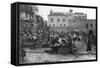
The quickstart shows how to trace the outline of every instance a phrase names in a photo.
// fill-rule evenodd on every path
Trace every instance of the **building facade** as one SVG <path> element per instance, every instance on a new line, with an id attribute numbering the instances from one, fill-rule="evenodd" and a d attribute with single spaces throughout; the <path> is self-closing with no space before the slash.
<path id="1" fill-rule="evenodd" d="M 47 24 L 50 28 L 51 26 L 53 30 L 60 31 L 64 31 L 77 30 L 75 29 L 86 32 L 90 30 L 92 30 L 94 33 L 96 30 L 96 20 L 94 19 L 87 19 L 87 14 L 80 12 L 73 12 L 73 10 L 69 10 L 69 12 L 64 13 L 58 12 L 54 12 L 51 10 L 49 15 L 48 16 L 48 20 Z"/>
<path id="2" fill-rule="evenodd" d="M 87 19 L 87 14 L 79 12 L 75 13 L 73 13 L 73 10 L 69 10 L 69 12 L 64 13 L 58 12 L 54 12 L 51 10 L 49 15 L 48 16 L 48 24 L 46 25 L 53 27 L 68 27 L 66 26 L 71 25 L 77 23 L 77 20 L 80 20 Z"/>
<path id="3" fill-rule="evenodd" d="M 40 15 L 36 14 L 37 10 L 37 7 L 33 5 L 20 5 L 19 12 L 19 28 L 21 33 L 24 33 L 28 34 L 26 33 L 30 34 L 29 33 L 33 34 L 37 32 L 38 29 L 43 29 L 44 25 L 46 28 L 46 25 L 43 19 Z"/>
<path id="4" fill-rule="evenodd" d="M 82 27 L 80 28 L 83 30 L 81 31 L 89 32 L 87 31 L 92 30 L 95 35 L 96 33 L 96 20 L 94 19 L 89 19 L 81 21 L 82 25 L 81 23 Z"/>

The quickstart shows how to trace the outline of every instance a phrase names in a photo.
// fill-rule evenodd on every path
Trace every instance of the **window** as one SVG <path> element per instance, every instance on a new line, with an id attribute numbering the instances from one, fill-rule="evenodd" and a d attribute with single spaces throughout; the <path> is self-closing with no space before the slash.
<path id="1" fill-rule="evenodd" d="M 63 22 L 66 22 L 65 18 L 64 20 L 63 18 Z"/>
<path id="2" fill-rule="evenodd" d="M 88 28 L 88 24 L 86 24 L 86 28 Z"/>
<path id="3" fill-rule="evenodd" d="M 48 25 L 51 26 L 51 24 Z"/>
<path id="4" fill-rule="evenodd" d="M 55 26 L 55 24 L 52 25 Z"/>
<path id="5" fill-rule="evenodd" d="M 75 19 L 77 19 L 77 16 L 75 16 Z"/>
<path id="6" fill-rule="evenodd" d="M 61 20 L 57 19 L 58 22 Z"/>
<path id="7" fill-rule="evenodd" d="M 75 20 L 73 20 L 73 23 L 75 23 Z"/>
<path id="8" fill-rule="evenodd" d="M 62 24 L 59 25 L 62 26 Z"/>
<path id="9" fill-rule="evenodd" d="M 51 22 L 53 22 L 53 19 L 51 19 Z"/>
<path id="10" fill-rule="evenodd" d="M 90 24 L 91 28 L 93 28 L 93 24 Z"/>
<path id="11" fill-rule="evenodd" d="M 63 25 L 66 26 L 66 24 Z"/>

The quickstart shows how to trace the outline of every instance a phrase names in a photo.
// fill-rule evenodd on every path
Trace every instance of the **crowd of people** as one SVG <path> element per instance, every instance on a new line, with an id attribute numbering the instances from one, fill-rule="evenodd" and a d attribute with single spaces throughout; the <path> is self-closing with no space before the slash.
<path id="1" fill-rule="evenodd" d="M 75 48 L 75 41 L 79 41 L 83 42 L 87 45 L 87 49 L 85 49 L 89 52 L 91 52 L 92 48 L 92 44 L 96 49 L 96 37 L 92 31 L 90 31 L 92 30 L 88 31 L 88 33 L 84 33 L 80 32 L 82 33 L 76 32 L 74 32 L 70 33 L 72 32 L 67 33 L 63 33 L 59 35 L 60 34 L 57 35 L 56 33 L 55 37 L 52 38 L 55 38 L 51 40 L 52 45 L 59 46 L 67 46 L 71 49 L 69 50 L 73 50 L 73 44 Z"/>
<path id="2" fill-rule="evenodd" d="M 81 32 L 77 32 L 73 31 L 71 32 L 53 32 L 50 34 L 51 33 L 48 34 L 44 33 L 46 34 L 43 33 L 39 35 L 31 35 L 27 37 L 27 41 L 28 40 L 33 43 L 31 47 L 31 48 L 34 47 L 32 48 L 37 47 L 46 47 L 57 46 L 55 47 L 62 46 L 67 46 L 72 50 L 73 49 L 72 46 L 74 45 L 75 48 L 75 41 L 80 41 L 85 43 L 86 45 L 87 43 L 87 51 L 90 51 L 91 49 L 91 44 L 96 45 L 96 40 L 95 42 L 96 38 L 94 37 L 96 37 L 93 33 L 92 31 L 87 32 L 89 33 Z"/>
<path id="3" fill-rule="evenodd" d="M 48 35 L 42 34 L 45 36 L 39 35 L 41 36 L 37 35 L 31 35 L 26 37 L 26 40 L 30 41 L 28 42 L 32 42 L 31 46 L 30 47 L 29 43 L 25 45 L 24 42 L 27 43 L 25 41 L 20 45 L 24 46 L 22 48 L 28 47 L 33 48 L 41 48 L 48 47 L 54 49 L 55 52 L 57 52 L 57 49 L 60 47 L 67 47 L 70 51 L 70 53 L 76 52 L 74 50 L 78 49 L 77 48 L 75 44 L 75 41 L 79 41 L 83 42 L 87 45 L 86 49 L 87 47 L 86 51 L 90 53 L 91 53 L 92 49 L 92 43 L 96 48 L 96 37 L 92 31 L 88 31 L 88 33 L 78 32 L 54 32 L 51 34 L 46 34 Z M 23 56 L 25 56 L 25 53 L 22 49 L 22 52 L 24 52 Z"/>

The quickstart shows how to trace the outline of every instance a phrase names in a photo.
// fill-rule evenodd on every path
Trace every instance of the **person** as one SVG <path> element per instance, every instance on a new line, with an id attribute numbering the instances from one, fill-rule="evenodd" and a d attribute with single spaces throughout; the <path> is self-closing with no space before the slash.
<path id="1" fill-rule="evenodd" d="M 59 46 L 56 46 L 58 42 L 59 38 L 60 37 L 54 37 L 51 41 L 50 43 L 52 43 L 50 44 L 54 46 L 51 47 L 55 53 L 57 53 L 58 47 Z"/>
<path id="2" fill-rule="evenodd" d="M 59 39 L 58 37 L 54 37 L 51 41 L 51 44 L 54 45 L 56 44 L 54 43 L 57 43 Z"/>
<path id="3" fill-rule="evenodd" d="M 59 38 L 58 40 L 59 44 L 62 44 L 62 38 Z"/>
<path id="4" fill-rule="evenodd" d="M 75 33 L 74 32 L 72 39 L 73 39 L 73 43 L 75 46 L 75 42 L 77 39 L 77 37 Z"/>
<path id="5" fill-rule="evenodd" d="M 71 55 L 72 53 L 72 38 L 71 34 L 68 34 L 68 40 L 67 40 L 68 42 L 68 46 L 70 50 Z"/>
<path id="6" fill-rule="evenodd" d="M 91 53 L 91 49 L 92 51 L 91 47 L 93 36 L 93 32 L 90 30 L 88 34 L 87 47 L 87 51 L 90 55 Z"/>
<path id="7" fill-rule="evenodd" d="M 64 38 L 60 41 L 62 41 L 62 46 L 66 46 L 64 47 L 68 46 L 68 41 Z"/>

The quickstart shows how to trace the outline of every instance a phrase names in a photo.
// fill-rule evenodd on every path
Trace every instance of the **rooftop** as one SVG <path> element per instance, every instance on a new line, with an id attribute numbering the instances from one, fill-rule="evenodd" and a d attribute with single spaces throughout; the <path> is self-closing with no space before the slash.
<path id="1" fill-rule="evenodd" d="M 80 12 L 76 12 L 73 14 L 80 15 L 84 15 L 85 13 Z"/>
<path id="2" fill-rule="evenodd" d="M 66 12 L 53 12 L 48 15 L 49 16 L 68 16 L 72 14 L 77 15 L 87 15 L 85 13 L 79 12 L 72 13 Z"/>
<path id="3" fill-rule="evenodd" d="M 53 12 L 53 13 L 48 16 L 66 16 L 66 14 L 59 12 Z"/>

